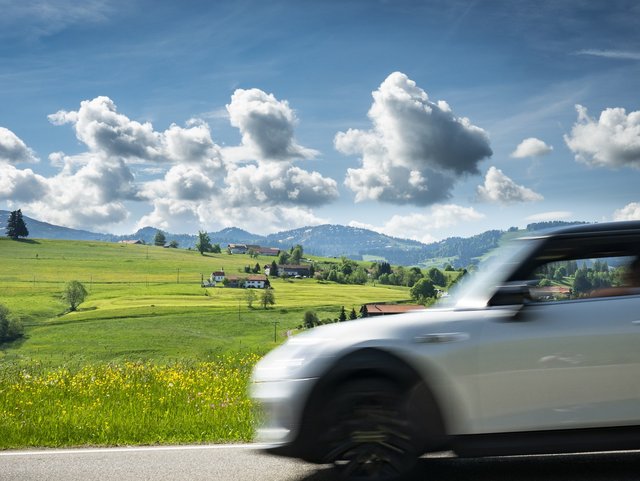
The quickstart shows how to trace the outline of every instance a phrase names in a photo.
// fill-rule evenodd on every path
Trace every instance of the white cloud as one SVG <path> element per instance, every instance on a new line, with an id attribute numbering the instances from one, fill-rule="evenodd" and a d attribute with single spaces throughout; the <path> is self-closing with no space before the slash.
<path id="1" fill-rule="evenodd" d="M 640 203 L 636 202 L 632 202 L 620 209 L 615 210 L 613 214 L 613 221 L 640 220 Z"/>
<path id="2" fill-rule="evenodd" d="M 428 95 L 403 73 L 395 72 L 390 75 L 373 94 L 374 101 L 368 115 L 374 127 L 367 131 L 352 129 L 337 134 L 334 140 L 335 149 L 347 155 L 361 155 L 362 168 L 348 169 L 345 184 L 356 193 L 356 201 L 375 200 L 399 204 L 427 205 L 448 198 L 455 181 L 465 174 L 478 174 L 477 163 L 493 154 L 485 130 L 471 124 L 467 118 L 456 117 L 447 103 L 443 101 L 434 102 L 428 99 Z"/>
<path id="3" fill-rule="evenodd" d="M 78 139 L 88 146 L 92 152 L 104 154 L 106 156 L 120 157 L 129 161 L 144 161 L 163 160 L 161 135 L 153 130 L 153 126 L 148 122 L 140 123 L 118 113 L 115 103 L 109 98 L 104 96 L 100 96 L 90 100 L 82 101 L 79 110 L 70 112 L 62 110 L 48 116 L 49 121 L 55 125 L 62 125 L 68 123 L 73 125 Z"/>
<path id="4" fill-rule="evenodd" d="M 297 206 L 248 206 L 234 207 L 227 205 L 223 202 L 214 202 L 202 203 L 186 201 L 169 201 L 165 199 L 155 199 L 153 203 L 154 207 L 153 211 L 139 220 L 137 227 L 154 226 L 173 232 L 184 232 L 186 227 L 188 232 L 194 232 L 201 229 L 232 227 L 238 227 L 252 232 L 263 233 L 271 233 L 293 228 L 328 223 L 328 219 L 319 218 L 308 208 Z"/>
<path id="5" fill-rule="evenodd" d="M 225 181 L 227 185 L 224 198 L 229 205 L 238 207 L 244 205 L 299 205 L 313 206 L 325 204 L 337 198 L 338 194 L 337 183 L 332 179 L 321 176 L 318 172 L 309 172 L 286 163 L 262 162 L 257 165 L 248 165 L 235 169 L 231 169 Z"/>
<path id="6" fill-rule="evenodd" d="M 504 204 L 511 204 L 521 202 L 527 202 L 543 200 L 543 196 L 526 187 L 517 184 L 500 170 L 492 165 L 487 172 L 485 179 L 484 185 L 478 186 L 477 189 L 478 199 L 482 201 Z"/>
<path id="7" fill-rule="evenodd" d="M 523 140 L 517 147 L 515 151 L 511 155 L 511 157 L 518 158 L 537 157 L 549 154 L 553 149 L 553 147 L 548 145 L 543 141 L 539 139 L 531 137 Z"/>
<path id="8" fill-rule="evenodd" d="M 38 159 L 33 150 L 28 147 L 17 135 L 10 130 L 0 126 L 0 162 L 7 162 L 13 164 L 23 162 L 38 162 Z"/>
<path id="9" fill-rule="evenodd" d="M 574 125 L 570 135 L 565 135 L 564 139 L 568 147 L 575 155 L 576 160 L 593 166 L 618 168 L 626 166 L 640 169 L 640 111 L 631 112 L 627 114 L 624 108 L 608 108 L 601 112 L 599 119 L 595 119 L 588 116 L 586 108 L 576 104 L 578 119 Z"/>
<path id="10" fill-rule="evenodd" d="M 569 219 L 573 214 L 572 212 L 568 211 L 553 211 L 549 212 L 545 212 L 531 215 L 524 219 L 531 222 L 538 222 L 553 221 Z"/>
<path id="11" fill-rule="evenodd" d="M 406 215 L 393 215 L 383 226 L 376 226 L 355 221 L 350 221 L 349 226 L 364 228 L 395 237 L 407 238 L 426 243 L 431 243 L 436 241 L 441 237 L 436 235 L 438 230 L 456 225 L 462 222 L 469 222 L 484 219 L 485 215 L 470 207 L 465 207 L 453 204 L 440 204 L 431 206 L 429 213 L 414 213 Z"/>
<path id="12" fill-rule="evenodd" d="M 89 218 L 83 212 L 93 208 L 103 207 L 95 215 L 96 221 L 112 223 L 126 218 L 125 201 L 146 201 L 153 206 L 152 211 L 140 219 L 137 225 L 151 225 L 166 229 L 188 226 L 195 228 L 209 228 L 208 222 L 239 225 L 247 212 L 261 212 L 265 230 L 304 218 L 311 223 L 318 221 L 309 208 L 330 202 L 339 196 L 336 180 L 293 166 L 293 160 L 313 157 L 317 152 L 297 145 L 292 136 L 296 118 L 288 103 L 256 89 L 235 91 L 228 108 L 231 122 L 241 130 L 243 145 L 223 150 L 213 142 L 209 126 L 202 120 L 190 119 L 184 128 L 173 124 L 163 132 L 155 131 L 151 124 L 138 122 L 119 112 L 111 99 L 103 96 L 81 102 L 78 111 L 61 110 L 48 117 L 54 125 L 72 124 L 78 139 L 87 146 L 88 152 L 72 156 L 56 151 L 49 156 L 51 164 L 60 168 L 60 174 L 48 180 L 52 187 L 49 215 L 75 227 Z M 163 177 L 145 182 L 136 181 L 131 169 L 136 164 L 136 171 Z"/>
<path id="13" fill-rule="evenodd" d="M 608 50 L 588 49 L 577 51 L 577 54 L 582 55 L 596 56 L 601 57 L 613 59 L 634 60 L 640 60 L 640 52 L 627 51 L 617 50 Z"/>
<path id="14" fill-rule="evenodd" d="M 293 136 L 294 127 L 297 122 L 296 116 L 287 101 L 279 101 L 272 95 L 255 88 L 250 90 L 237 89 L 232 96 L 231 103 L 226 106 L 231 124 L 239 129 L 242 135 L 242 143 L 253 154 L 254 158 L 284 161 L 313 158 L 319 152 L 301 146 L 296 143 Z"/>
<path id="15" fill-rule="evenodd" d="M 37 199 L 45 195 L 48 191 L 47 179 L 35 173 L 30 169 L 20 170 L 9 164 L 0 164 L 0 199 L 5 200 L 24 202 L 29 202 Z"/>

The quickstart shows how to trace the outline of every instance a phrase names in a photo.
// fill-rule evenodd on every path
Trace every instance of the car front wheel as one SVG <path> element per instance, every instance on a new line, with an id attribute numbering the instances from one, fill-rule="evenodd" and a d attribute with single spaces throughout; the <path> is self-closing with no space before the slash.
<path id="1" fill-rule="evenodd" d="M 324 460 L 335 465 L 343 479 L 349 480 L 386 481 L 401 479 L 413 469 L 419 455 L 418 448 L 418 435 L 412 422 L 408 396 L 393 383 L 384 379 L 366 378 L 349 381 L 340 386 L 330 397 L 325 405 L 323 420 L 326 424 L 325 439 L 327 454 Z"/>

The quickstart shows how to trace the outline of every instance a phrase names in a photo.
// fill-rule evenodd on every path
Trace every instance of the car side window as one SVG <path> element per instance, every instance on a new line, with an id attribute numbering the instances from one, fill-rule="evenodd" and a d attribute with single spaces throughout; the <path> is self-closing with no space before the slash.
<path id="1" fill-rule="evenodd" d="M 571 259 L 546 263 L 539 266 L 533 273 L 529 282 L 530 288 L 531 300 L 535 302 L 549 302 L 567 300 L 640 294 L 640 257 L 624 255 L 607 257 Z"/>

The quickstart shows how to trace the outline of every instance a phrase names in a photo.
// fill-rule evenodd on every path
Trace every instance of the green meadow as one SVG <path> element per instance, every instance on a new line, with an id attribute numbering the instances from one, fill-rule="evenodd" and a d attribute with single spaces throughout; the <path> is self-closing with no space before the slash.
<path id="1" fill-rule="evenodd" d="M 221 287 L 202 288 L 200 281 L 221 268 L 229 275 L 244 273 L 244 265 L 271 264 L 272 257 L 251 258 L 247 255 L 211 254 L 201 255 L 196 251 L 140 245 L 28 239 L 19 242 L 0 237 L 0 301 L 26 326 L 24 339 L 0 346 L 0 449 L 45 446 L 116 445 L 250 441 L 255 423 L 255 414 L 246 393 L 252 367 L 259 357 L 299 330 L 305 310 L 314 310 L 320 319 L 337 319 L 341 307 L 358 309 L 363 303 L 409 300 L 408 288 L 375 285 L 343 285 L 309 279 L 271 279 L 276 304 L 265 310 L 259 304 L 259 294 L 250 309 L 245 298 L 247 290 Z M 70 312 L 61 297 L 65 284 L 73 279 L 82 282 L 90 294 L 76 312 Z"/>
<path id="2" fill-rule="evenodd" d="M 39 361 L 53 366 L 119 360 L 169 362 L 180 360 L 205 360 L 229 352 L 253 352 L 262 354 L 281 342 L 302 323 L 304 311 L 314 310 L 320 319 L 337 317 L 341 307 L 358 309 L 365 302 L 409 300 L 408 289 L 378 285 L 342 285 L 307 279 L 272 279 L 276 305 L 264 310 L 256 299 L 251 309 L 246 303 L 246 290 L 220 287 L 202 288 L 201 283 L 212 271 L 222 269 L 229 275 L 243 273 L 245 265 L 266 264 L 272 261 L 271 257 L 252 258 L 247 255 L 211 254 L 201 255 L 196 251 L 149 246 L 93 242 L 42 240 L 14 241 L 0 237 L 0 300 L 26 327 L 26 339 L 1 347 L 0 359 L 18 361 Z M 65 283 L 72 280 L 81 281 L 90 293 L 77 312 L 69 312 L 61 297 Z"/>

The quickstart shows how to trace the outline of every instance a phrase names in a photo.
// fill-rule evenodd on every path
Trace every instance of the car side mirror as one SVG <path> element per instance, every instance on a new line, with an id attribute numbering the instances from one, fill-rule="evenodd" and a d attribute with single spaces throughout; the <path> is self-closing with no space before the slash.
<path id="1" fill-rule="evenodd" d="M 523 306 L 529 303 L 531 300 L 530 286 L 524 283 L 511 283 L 500 286 L 489 301 L 488 306 Z"/>

